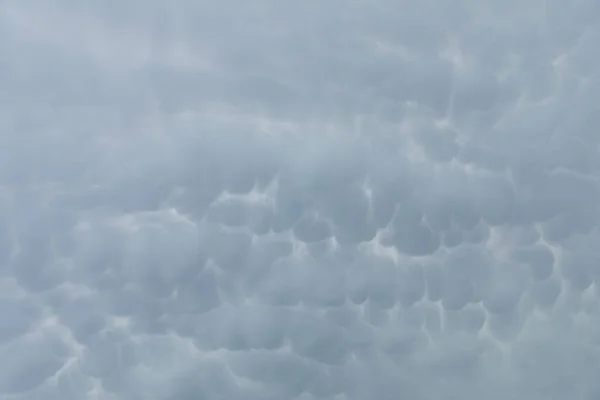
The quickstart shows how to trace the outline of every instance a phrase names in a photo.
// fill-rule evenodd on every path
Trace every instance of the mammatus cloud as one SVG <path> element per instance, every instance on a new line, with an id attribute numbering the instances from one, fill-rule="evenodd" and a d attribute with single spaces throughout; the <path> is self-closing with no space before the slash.
<path id="1" fill-rule="evenodd" d="M 600 34 L 600 7 L 596 1 L 338 1 L 290 3 L 267 0 L 251 2 L 85 2 L 3 1 L 0 5 L 0 399 L 108 399 L 149 400 L 235 399 L 346 400 L 387 399 L 594 399 L 600 396 L 599 219 L 600 59 L 595 52 Z"/>

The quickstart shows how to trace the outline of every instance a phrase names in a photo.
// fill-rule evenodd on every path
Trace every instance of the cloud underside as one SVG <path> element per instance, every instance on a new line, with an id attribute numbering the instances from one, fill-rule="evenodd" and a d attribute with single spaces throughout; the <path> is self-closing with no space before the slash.
<path id="1" fill-rule="evenodd" d="M 596 49 L 600 36 L 600 7 L 596 1 L 368 1 L 285 2 L 133 1 L 84 2 L 27 0 L 0 3 L 0 391 L 1 399 L 225 399 L 356 400 L 379 399 L 593 399 L 600 395 L 596 372 L 600 367 L 600 236 L 599 223 L 600 61 Z"/>

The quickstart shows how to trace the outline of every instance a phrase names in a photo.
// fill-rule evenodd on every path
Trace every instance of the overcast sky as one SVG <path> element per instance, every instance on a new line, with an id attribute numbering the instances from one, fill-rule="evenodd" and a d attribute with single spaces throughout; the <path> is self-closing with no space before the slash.
<path id="1" fill-rule="evenodd" d="M 306 1 L 114 0 L 0 0 L 0 400 L 389 400 L 552 400 L 600 398 L 600 343 L 600 3 L 596 0 L 310 0 Z"/>

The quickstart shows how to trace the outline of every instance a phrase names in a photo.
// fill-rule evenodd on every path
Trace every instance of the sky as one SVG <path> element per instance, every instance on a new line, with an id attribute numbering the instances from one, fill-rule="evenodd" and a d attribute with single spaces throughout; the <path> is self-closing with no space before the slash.
<path id="1" fill-rule="evenodd" d="M 142 0 L 0 0 L 0 400 L 217 400 L 452 400 L 597 399 L 600 395 L 600 75 L 600 3 L 595 0 L 374 0 L 243 1 Z"/>

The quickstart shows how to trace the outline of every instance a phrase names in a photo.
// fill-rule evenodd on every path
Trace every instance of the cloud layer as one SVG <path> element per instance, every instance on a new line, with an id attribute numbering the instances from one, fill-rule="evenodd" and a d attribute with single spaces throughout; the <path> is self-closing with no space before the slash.
<path id="1" fill-rule="evenodd" d="M 600 58 L 595 55 L 600 33 L 600 7 L 596 1 L 399 1 L 217 2 L 177 0 L 169 3 L 133 1 L 86 2 L 25 0 L 0 4 L 0 399 L 155 399 L 159 400 L 224 399 L 357 400 L 376 399 L 593 399 L 600 395 L 599 226 Z"/>

